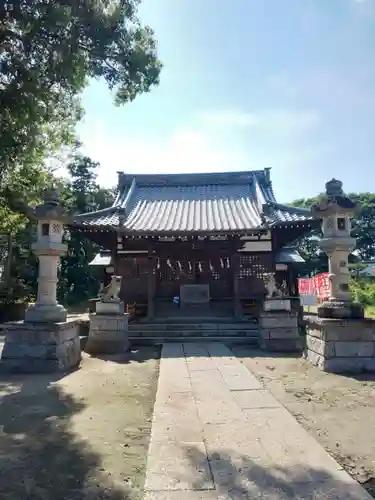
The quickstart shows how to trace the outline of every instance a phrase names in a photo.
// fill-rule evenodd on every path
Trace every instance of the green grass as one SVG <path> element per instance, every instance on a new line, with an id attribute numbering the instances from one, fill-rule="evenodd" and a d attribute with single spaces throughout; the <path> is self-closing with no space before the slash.
<path id="1" fill-rule="evenodd" d="M 368 306 L 365 311 L 365 316 L 369 318 L 375 318 L 375 306 Z"/>

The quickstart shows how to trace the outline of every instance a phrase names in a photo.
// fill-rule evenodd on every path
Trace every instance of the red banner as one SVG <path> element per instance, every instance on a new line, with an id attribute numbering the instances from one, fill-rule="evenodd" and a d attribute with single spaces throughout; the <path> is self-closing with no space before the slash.
<path id="1" fill-rule="evenodd" d="M 299 295 L 314 295 L 313 288 L 313 284 L 311 279 L 307 278 L 299 278 L 298 281 L 298 287 Z"/>
<path id="2" fill-rule="evenodd" d="M 331 293 L 331 284 L 329 278 L 329 273 L 322 273 L 320 274 L 315 276 L 314 279 L 314 286 L 315 294 L 319 299 L 323 300 L 329 298 Z"/>
<path id="3" fill-rule="evenodd" d="M 322 273 L 310 278 L 302 278 L 298 279 L 298 287 L 299 295 L 315 295 L 319 300 L 324 300 L 330 297 L 331 293 L 331 284 L 329 278 L 329 273 Z"/>

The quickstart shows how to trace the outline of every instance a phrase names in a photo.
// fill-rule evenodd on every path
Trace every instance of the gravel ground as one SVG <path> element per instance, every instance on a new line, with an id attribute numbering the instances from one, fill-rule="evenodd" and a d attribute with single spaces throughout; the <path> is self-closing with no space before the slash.
<path id="1" fill-rule="evenodd" d="M 153 408 L 157 384 L 160 351 L 156 348 L 144 347 L 138 350 L 118 357 L 111 356 L 101 359 L 85 355 L 80 369 L 62 378 L 50 375 L 0 376 L 0 497 L 9 500 L 48 500 L 52 498 L 56 500 L 101 500 L 134 500 L 142 498 L 142 493 Z"/>

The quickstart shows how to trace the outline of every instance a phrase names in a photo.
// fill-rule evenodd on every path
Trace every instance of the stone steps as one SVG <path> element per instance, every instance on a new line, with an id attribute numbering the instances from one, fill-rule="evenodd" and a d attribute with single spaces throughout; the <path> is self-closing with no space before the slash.
<path id="1" fill-rule="evenodd" d="M 133 323 L 129 324 L 129 340 L 134 343 L 192 342 L 201 342 L 214 341 L 244 343 L 252 344 L 254 345 L 258 343 L 259 335 L 259 326 L 248 322 L 234 322 L 232 318 L 231 322 L 212 322 L 208 321 L 190 322 L 172 320 L 164 323 L 156 322 Z"/>
<path id="2" fill-rule="evenodd" d="M 129 337 L 135 338 L 138 337 L 148 337 L 152 338 L 161 337 L 176 338 L 183 337 L 187 338 L 192 337 L 200 337 L 204 338 L 219 337 L 251 337 L 258 338 L 259 332 L 258 330 L 253 331 L 239 330 L 219 331 L 195 330 L 186 330 L 182 331 L 176 330 L 172 331 L 158 330 L 153 331 L 129 331 Z"/>
<path id="3" fill-rule="evenodd" d="M 201 331 L 214 332 L 237 331 L 251 331 L 258 332 L 259 327 L 255 325 L 250 325 L 245 323 L 223 324 L 211 324 L 207 323 L 197 324 L 185 324 L 187 323 L 179 324 L 158 324 L 129 324 L 129 332 L 164 331 L 162 332 L 181 331 Z"/>
<path id="4" fill-rule="evenodd" d="M 258 346 L 258 337 L 240 336 L 211 336 L 207 337 L 201 336 L 194 336 L 186 337 L 179 335 L 180 336 L 170 337 L 171 336 L 165 337 L 160 336 L 158 337 L 149 337 L 145 336 L 141 337 L 129 337 L 130 344 L 137 345 L 157 345 L 165 343 L 163 342 L 174 343 L 172 342 L 181 343 L 187 343 L 191 342 L 195 343 L 206 342 L 219 342 L 229 344 L 244 344 L 254 346 Z"/>
<path id="5" fill-rule="evenodd" d="M 203 317 L 190 315 L 191 316 L 184 316 L 180 315 L 178 316 L 168 316 L 156 317 L 151 320 L 147 318 L 142 318 L 135 320 L 130 324 L 134 325 L 138 325 L 142 324 L 144 325 L 151 324 L 149 325 L 160 324 L 175 324 L 179 325 L 187 323 L 192 324 L 200 324 L 204 325 L 217 324 L 247 324 L 247 325 L 251 324 L 258 325 L 258 319 L 251 316 L 242 318 L 240 320 L 236 320 L 233 316 L 207 316 Z"/>

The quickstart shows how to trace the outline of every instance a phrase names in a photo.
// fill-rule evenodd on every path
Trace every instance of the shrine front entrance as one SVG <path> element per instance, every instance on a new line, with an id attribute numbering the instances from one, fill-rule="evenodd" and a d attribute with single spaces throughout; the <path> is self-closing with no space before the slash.
<path id="1" fill-rule="evenodd" d="M 265 285 L 265 277 L 273 268 L 272 253 L 244 254 L 235 251 L 215 249 L 202 251 L 190 249 L 184 253 L 179 247 L 172 253 L 170 246 L 168 253 L 162 249 L 155 249 L 154 252 L 125 256 L 117 261 L 116 273 L 123 277 L 121 295 L 121 299 L 127 304 L 140 304 L 147 312 L 147 317 L 184 315 L 205 316 L 218 316 L 222 315 L 240 317 L 244 310 L 260 309 L 266 292 Z M 256 315 L 256 311 L 250 313 Z"/>
<path id="2" fill-rule="evenodd" d="M 208 285 L 210 290 L 210 299 L 222 299 L 232 297 L 233 293 L 233 275 L 231 270 L 230 255 L 223 255 L 219 257 L 202 259 L 202 257 L 192 255 L 189 259 L 179 260 L 168 258 L 157 258 L 155 278 L 156 284 L 156 297 L 168 299 L 180 295 L 180 289 L 181 285 Z"/>
<path id="3" fill-rule="evenodd" d="M 155 281 L 155 313 L 166 314 L 191 314 L 200 316 L 221 314 L 232 315 L 233 311 L 232 303 L 233 299 L 233 275 L 230 255 L 224 254 L 214 258 L 202 255 L 193 254 L 184 259 L 156 258 Z"/>

